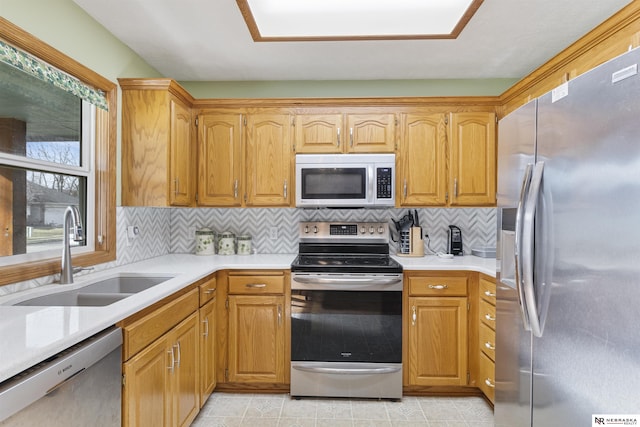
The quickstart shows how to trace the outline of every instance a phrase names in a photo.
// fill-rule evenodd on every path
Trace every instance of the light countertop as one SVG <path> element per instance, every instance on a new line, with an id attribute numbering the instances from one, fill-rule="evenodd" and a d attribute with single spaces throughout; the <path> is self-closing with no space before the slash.
<path id="1" fill-rule="evenodd" d="M 218 270 L 233 269 L 288 269 L 297 254 L 263 254 L 239 256 L 200 256 L 184 254 L 171 254 L 78 277 L 73 285 L 52 284 L 21 292 L 0 297 L 0 382 L 101 331 L 192 283 Z M 47 307 L 2 305 L 18 302 L 57 291 L 77 289 L 88 283 L 122 273 L 145 274 L 160 276 L 176 276 L 167 281 L 112 304 L 102 307 Z M 450 260 L 431 256 L 418 258 L 394 257 L 407 270 L 457 270 L 476 271 L 495 277 L 496 259 L 485 259 L 472 256 L 456 257 Z"/>

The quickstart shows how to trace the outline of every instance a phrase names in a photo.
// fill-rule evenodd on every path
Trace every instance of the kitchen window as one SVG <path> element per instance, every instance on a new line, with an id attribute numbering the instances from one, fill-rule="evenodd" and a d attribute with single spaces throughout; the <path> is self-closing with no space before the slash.
<path id="1" fill-rule="evenodd" d="M 103 78 L 0 18 L 0 285 L 58 273 L 62 248 L 64 211 L 69 204 L 77 206 L 82 216 L 86 239 L 71 250 L 75 265 L 88 265 L 115 260 L 115 84 Z"/>

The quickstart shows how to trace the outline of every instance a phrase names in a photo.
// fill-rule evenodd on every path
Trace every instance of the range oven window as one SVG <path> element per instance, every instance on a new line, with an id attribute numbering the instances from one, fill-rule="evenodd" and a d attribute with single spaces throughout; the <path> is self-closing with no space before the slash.
<path id="1" fill-rule="evenodd" d="M 292 361 L 356 362 L 401 363 L 402 359 L 402 291 L 338 291 L 316 290 L 292 290 L 291 325 L 292 341 Z"/>
<path id="2" fill-rule="evenodd" d="M 301 177 L 302 181 L 301 186 L 303 199 L 366 199 L 366 168 L 351 167 L 349 168 L 305 168 L 301 170 Z"/>

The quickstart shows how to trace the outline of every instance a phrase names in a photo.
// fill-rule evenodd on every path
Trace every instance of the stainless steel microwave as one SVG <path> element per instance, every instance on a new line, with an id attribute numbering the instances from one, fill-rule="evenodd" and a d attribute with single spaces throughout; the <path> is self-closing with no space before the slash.
<path id="1" fill-rule="evenodd" d="M 297 154 L 296 159 L 296 207 L 391 207 L 395 205 L 395 154 Z"/>

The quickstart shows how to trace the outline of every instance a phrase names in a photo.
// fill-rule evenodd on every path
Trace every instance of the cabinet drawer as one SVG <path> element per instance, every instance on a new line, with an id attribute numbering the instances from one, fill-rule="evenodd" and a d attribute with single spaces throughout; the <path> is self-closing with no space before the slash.
<path id="1" fill-rule="evenodd" d="M 486 279 L 482 277 L 480 277 L 479 287 L 480 293 L 481 298 L 494 305 L 496 304 L 496 287 L 495 282 Z"/>
<path id="2" fill-rule="evenodd" d="M 490 304 L 484 300 L 480 300 L 480 318 L 481 322 L 485 324 L 495 331 L 496 310 L 494 305 Z"/>
<path id="3" fill-rule="evenodd" d="M 216 293 L 216 279 L 217 278 L 213 277 L 203 283 L 199 285 L 199 298 L 200 306 L 202 306 L 215 297 Z"/>
<path id="4" fill-rule="evenodd" d="M 495 365 L 493 361 L 487 357 L 484 353 L 480 353 L 480 364 L 479 371 L 480 375 L 479 380 L 479 387 L 487 397 L 492 403 L 494 402 L 495 388 Z"/>
<path id="5" fill-rule="evenodd" d="M 187 293 L 174 299 L 151 313 L 129 324 L 125 319 L 123 329 L 123 348 L 124 360 L 127 360 L 157 339 L 198 309 L 198 289 L 193 289 Z"/>
<path id="6" fill-rule="evenodd" d="M 229 294 L 280 294 L 284 293 L 284 273 L 276 273 L 278 274 L 240 275 L 236 275 L 230 274 L 228 278 L 229 280 Z"/>
<path id="7" fill-rule="evenodd" d="M 479 344 L 481 349 L 491 360 L 495 361 L 495 331 L 491 329 L 483 323 L 481 323 L 479 329 Z"/>
<path id="8" fill-rule="evenodd" d="M 416 276 L 409 276 L 408 278 L 410 295 L 415 296 L 467 296 L 467 276 L 434 276 L 430 277 Z"/>

